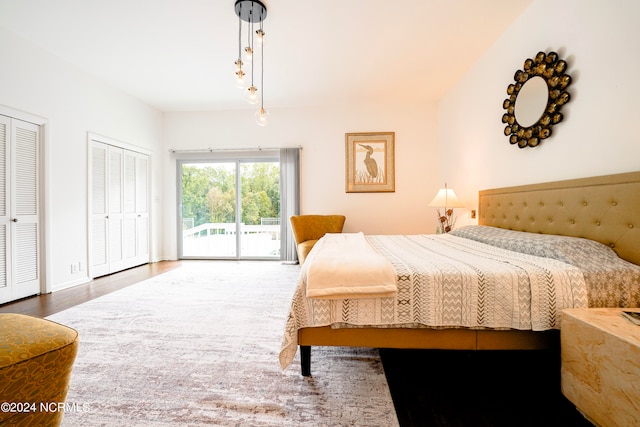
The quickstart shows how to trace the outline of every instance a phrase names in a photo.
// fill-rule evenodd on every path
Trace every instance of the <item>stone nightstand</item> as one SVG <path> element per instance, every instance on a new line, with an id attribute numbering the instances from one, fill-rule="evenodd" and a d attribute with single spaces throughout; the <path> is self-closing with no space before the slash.
<path id="1" fill-rule="evenodd" d="M 631 426 L 640 424 L 640 326 L 634 324 L 620 315 L 622 309 L 612 308 L 574 308 L 563 310 L 561 332 L 561 382 L 563 394 L 592 422 L 599 426 Z M 640 311 L 640 309 L 629 309 L 629 311 Z"/>

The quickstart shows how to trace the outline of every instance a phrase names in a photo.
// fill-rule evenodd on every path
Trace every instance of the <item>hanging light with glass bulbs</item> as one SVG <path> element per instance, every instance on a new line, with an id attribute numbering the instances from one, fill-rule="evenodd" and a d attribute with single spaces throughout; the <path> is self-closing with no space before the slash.
<path id="1" fill-rule="evenodd" d="M 267 124 L 268 111 L 264 109 L 264 71 L 263 73 L 264 65 L 264 43 L 263 39 L 264 33 L 262 30 L 262 22 L 260 27 L 258 35 L 258 40 L 260 40 L 261 56 L 261 82 L 260 84 L 262 88 L 261 95 L 260 109 L 255 113 L 256 119 L 256 123 L 260 126 L 266 126 Z"/>
<path id="2" fill-rule="evenodd" d="M 260 0 L 236 0 L 235 5 L 235 12 L 239 19 L 239 32 L 238 59 L 236 62 L 236 75 L 238 83 L 238 87 L 244 88 L 244 82 L 247 78 L 247 73 L 242 69 L 243 65 L 251 63 L 250 78 L 250 84 L 245 90 L 247 101 L 251 104 L 257 104 L 259 100 L 261 104 L 260 108 L 256 113 L 257 123 L 261 126 L 265 126 L 267 113 L 264 109 L 264 67 L 263 44 L 264 34 L 262 23 L 266 16 L 267 11 L 265 5 Z M 260 46 L 260 90 L 254 84 L 254 72 L 256 67 L 254 35 L 256 37 L 258 46 Z M 248 28 L 247 45 L 244 50 L 245 54 L 244 61 L 241 55 L 242 51 L 242 21 L 248 22 Z M 259 23 L 260 27 L 257 31 L 253 32 L 253 23 Z"/>
<path id="3" fill-rule="evenodd" d="M 241 32 L 242 28 L 240 15 L 239 17 L 239 25 L 238 48 L 238 57 L 236 61 L 235 60 L 236 69 L 235 73 L 236 77 L 236 84 L 238 88 L 244 88 L 245 82 L 245 73 L 242 68 L 244 64 L 242 60 L 241 51 Z"/>

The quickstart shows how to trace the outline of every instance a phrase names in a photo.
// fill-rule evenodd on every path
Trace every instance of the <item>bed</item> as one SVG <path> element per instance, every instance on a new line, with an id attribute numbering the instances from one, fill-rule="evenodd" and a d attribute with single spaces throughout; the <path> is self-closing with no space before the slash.
<path id="1" fill-rule="evenodd" d="M 284 369 L 291 364 L 299 347 L 302 375 L 311 375 L 311 346 L 344 346 L 382 348 L 485 350 L 529 350 L 558 347 L 561 309 L 573 307 L 639 307 L 640 301 L 640 172 L 627 173 L 479 191 L 479 225 L 462 227 L 447 235 L 364 236 L 365 241 L 392 265 L 396 275 L 397 288 L 393 294 L 341 296 L 307 297 L 308 275 L 314 264 L 314 249 L 302 269 L 287 321 L 280 356 L 280 365 Z"/>

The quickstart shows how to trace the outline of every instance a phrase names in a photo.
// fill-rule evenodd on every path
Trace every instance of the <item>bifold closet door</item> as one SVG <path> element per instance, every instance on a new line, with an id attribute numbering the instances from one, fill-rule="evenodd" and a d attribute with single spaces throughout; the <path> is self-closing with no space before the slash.
<path id="1" fill-rule="evenodd" d="M 124 221 L 123 208 L 123 149 L 117 148 L 104 143 L 92 142 L 92 182 L 91 186 L 92 192 L 92 211 L 91 216 L 92 238 L 92 253 L 91 276 L 96 277 L 124 269 L 123 226 Z"/>
<path id="2" fill-rule="evenodd" d="M 125 266 L 129 267 L 148 262 L 149 256 L 149 242 L 148 235 L 149 231 L 147 197 L 148 199 L 148 156 L 131 151 L 124 150 L 124 184 L 123 189 L 124 193 L 123 246 L 123 255 Z"/>
<path id="3" fill-rule="evenodd" d="M 40 129 L 38 125 L 0 115 L 0 304 L 40 293 L 40 218 L 39 175 Z"/>
<path id="4" fill-rule="evenodd" d="M 139 153 L 92 140 L 91 147 L 91 182 L 92 199 L 91 228 L 92 232 L 91 241 L 91 277 L 97 277 L 149 262 L 148 236 L 149 230 L 147 205 L 148 191 L 148 155 Z"/>
<path id="5" fill-rule="evenodd" d="M 137 238 L 136 242 L 137 248 L 137 257 L 134 264 L 138 265 L 150 262 L 150 246 L 149 199 L 149 172 L 149 155 L 137 154 L 136 159 L 136 208 Z"/>
<path id="6" fill-rule="evenodd" d="M 108 250 L 109 250 L 108 239 L 108 213 L 107 198 L 108 145 L 92 141 L 91 146 L 91 202 L 92 206 L 91 213 L 91 276 L 96 277 L 101 276 L 109 273 Z"/>
<path id="7" fill-rule="evenodd" d="M 107 204 L 108 208 L 107 215 L 107 224 L 109 272 L 119 271 L 125 269 L 124 256 L 124 232 L 123 187 L 123 164 L 124 154 L 123 149 L 110 146 L 108 148 L 108 183 Z"/>

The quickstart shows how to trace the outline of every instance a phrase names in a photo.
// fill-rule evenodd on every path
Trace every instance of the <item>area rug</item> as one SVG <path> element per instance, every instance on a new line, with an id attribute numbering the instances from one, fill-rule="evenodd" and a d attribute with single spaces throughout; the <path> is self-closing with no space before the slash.
<path id="1" fill-rule="evenodd" d="M 183 261 L 179 268 L 48 317 L 49 319 L 78 329 L 80 346 L 73 370 L 63 426 L 198 426 L 203 425 L 236 426 L 395 426 L 398 422 L 378 352 L 369 349 L 313 348 L 312 377 L 301 377 L 299 367 L 299 354 L 291 366 L 283 371 L 279 368 L 278 357 L 289 307 L 299 272 L 299 266 L 257 261 Z"/>

